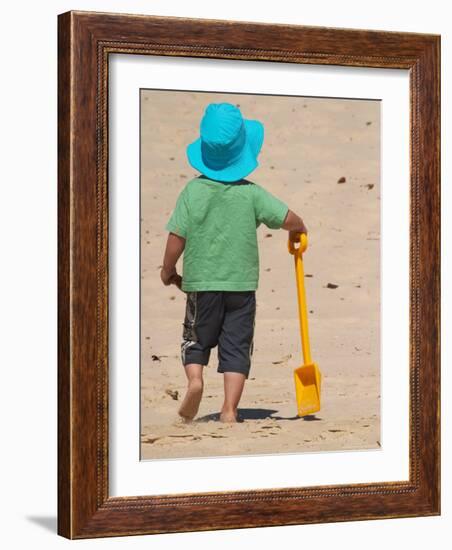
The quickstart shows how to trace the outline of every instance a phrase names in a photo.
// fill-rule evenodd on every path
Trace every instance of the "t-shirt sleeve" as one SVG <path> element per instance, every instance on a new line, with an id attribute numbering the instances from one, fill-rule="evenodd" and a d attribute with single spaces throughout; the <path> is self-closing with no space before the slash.
<path id="1" fill-rule="evenodd" d="M 170 217 L 165 227 L 167 231 L 177 234 L 181 237 L 186 238 L 188 228 L 189 214 L 188 200 L 186 188 L 184 188 L 181 193 L 180 193 L 176 202 L 175 208 Z"/>
<path id="2" fill-rule="evenodd" d="M 255 185 L 254 192 L 254 202 L 257 227 L 260 223 L 264 223 L 269 229 L 279 229 L 283 224 L 289 209 L 286 203 L 285 203 L 258 185 Z"/>

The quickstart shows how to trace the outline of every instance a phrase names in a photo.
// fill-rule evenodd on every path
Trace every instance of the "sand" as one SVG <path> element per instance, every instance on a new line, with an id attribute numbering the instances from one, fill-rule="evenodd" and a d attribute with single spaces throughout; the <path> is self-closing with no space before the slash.
<path id="1" fill-rule="evenodd" d="M 372 449 L 380 447 L 380 159 L 380 103 L 375 101 L 156 91 L 142 91 L 141 212 L 141 459 L 151 459 Z M 322 410 L 314 416 L 300 419 L 297 415 L 292 371 L 302 363 L 293 259 L 287 252 L 287 232 L 259 227 L 260 269 L 253 362 L 239 407 L 243 422 L 226 425 L 218 421 L 223 395 L 223 376 L 217 372 L 216 349 L 206 369 L 204 394 L 196 421 L 184 425 L 177 414 L 187 383 L 179 357 L 186 295 L 173 286 L 164 288 L 158 276 L 167 236 L 164 226 L 185 183 L 198 173 L 186 161 L 185 146 L 198 137 L 199 121 L 206 105 L 211 101 L 239 104 L 245 118 L 259 118 L 266 127 L 259 168 L 249 177 L 289 204 L 304 219 L 309 231 L 309 248 L 304 257 L 312 357 L 323 373 Z M 338 288 L 327 288 L 330 282 Z"/>

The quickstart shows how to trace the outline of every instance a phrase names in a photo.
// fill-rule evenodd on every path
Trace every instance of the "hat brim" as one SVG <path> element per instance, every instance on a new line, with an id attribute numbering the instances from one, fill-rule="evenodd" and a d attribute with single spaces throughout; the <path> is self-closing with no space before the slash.
<path id="1" fill-rule="evenodd" d="M 190 165 L 197 170 L 208 177 L 215 180 L 225 182 L 231 182 L 240 180 L 244 178 L 257 168 L 258 164 L 257 157 L 262 147 L 264 135 L 264 127 L 259 121 L 245 119 L 246 140 L 242 152 L 236 161 L 225 168 L 218 170 L 214 170 L 210 168 L 204 163 L 201 146 L 201 137 L 196 140 L 187 147 L 187 155 Z"/>

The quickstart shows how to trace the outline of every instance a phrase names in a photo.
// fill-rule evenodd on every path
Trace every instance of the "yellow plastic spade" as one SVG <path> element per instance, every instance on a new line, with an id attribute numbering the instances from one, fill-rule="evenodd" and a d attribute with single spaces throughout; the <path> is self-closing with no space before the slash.
<path id="1" fill-rule="evenodd" d="M 288 246 L 289 253 L 294 255 L 297 289 L 301 339 L 304 364 L 294 370 L 294 375 L 298 415 L 300 417 L 316 413 L 320 410 L 321 396 L 321 387 L 322 375 L 316 363 L 312 362 L 310 350 L 306 299 L 304 281 L 303 254 L 307 248 L 308 243 L 306 234 L 302 233 L 300 236 L 300 244 L 297 248 L 289 239 Z"/>

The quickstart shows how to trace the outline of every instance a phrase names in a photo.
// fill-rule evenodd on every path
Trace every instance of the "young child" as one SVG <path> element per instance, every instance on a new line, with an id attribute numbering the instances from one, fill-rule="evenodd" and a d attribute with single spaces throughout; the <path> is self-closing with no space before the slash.
<path id="1" fill-rule="evenodd" d="M 187 147 L 188 161 L 202 174 L 188 182 L 178 197 L 176 206 L 166 226 L 169 233 L 161 273 L 162 282 L 166 285 L 174 284 L 186 293 L 186 307 L 181 350 L 181 356 L 188 382 L 187 392 L 178 412 L 184 420 L 191 421 L 198 412 L 203 390 L 203 367 L 208 364 L 211 349 L 218 345 L 218 371 L 224 375 L 224 400 L 219 419 L 224 422 L 238 422 L 237 409 L 250 368 L 256 308 L 255 291 L 258 285 L 259 269 L 258 247 L 256 229 L 262 223 L 272 229 L 287 229 L 292 242 L 299 242 L 300 233 L 308 233 L 302 219 L 289 209 L 287 205 L 255 183 L 245 179 L 258 165 L 257 158 L 262 146 L 264 133 L 263 125 L 259 121 L 243 119 L 240 109 L 228 103 L 208 104 L 200 125 L 200 137 Z M 183 277 L 176 272 L 176 263 L 183 252 Z"/>

